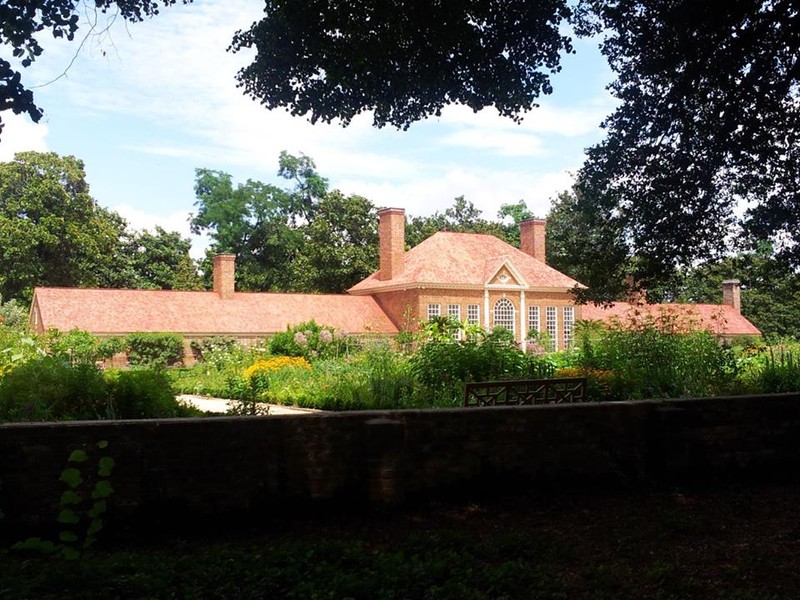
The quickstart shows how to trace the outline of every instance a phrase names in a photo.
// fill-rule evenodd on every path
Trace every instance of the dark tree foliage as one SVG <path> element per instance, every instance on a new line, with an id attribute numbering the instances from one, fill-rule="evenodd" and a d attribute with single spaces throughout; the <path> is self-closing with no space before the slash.
<path id="1" fill-rule="evenodd" d="M 38 285 L 61 286 L 92 286 L 98 283 L 97 266 L 113 259 L 119 236 L 124 229 L 124 223 L 116 214 L 97 206 L 90 195 L 82 161 L 72 156 L 62 157 L 54 153 L 23 152 L 16 155 L 13 161 L 0 163 L 0 295 L 4 299 L 30 300 L 34 286 Z"/>
<path id="2" fill-rule="evenodd" d="M 74 0 L 4 0 L 0 5 L 0 44 L 11 49 L 11 55 L 24 67 L 28 67 L 43 51 L 40 41 L 42 32 L 48 31 L 56 38 L 74 39 L 79 28 L 81 16 L 87 9 L 105 13 L 113 11 L 128 22 L 136 22 L 158 14 L 159 7 L 174 4 L 177 0 L 94 0 L 90 2 Z M 8 61 L 0 58 L 0 111 L 11 109 L 16 114 L 27 113 L 34 122 L 38 122 L 42 116 L 42 110 L 35 104 L 32 92 L 22 84 L 20 72 Z M 0 133 L 2 130 L 2 122 L 0 118 Z M 192 0 L 182 0 L 186 4 Z"/>
<path id="3" fill-rule="evenodd" d="M 536 216 L 527 206 L 526 202 L 522 198 L 513 204 L 502 204 L 498 212 L 497 216 L 504 224 L 504 238 L 506 242 L 516 247 L 520 246 L 520 223 Z"/>
<path id="4" fill-rule="evenodd" d="M 337 190 L 325 194 L 317 206 L 314 217 L 303 229 L 304 244 L 293 271 L 297 277 L 295 289 L 301 291 L 328 293 L 339 293 L 351 287 L 372 273 L 378 264 L 378 224 L 377 210 L 370 200 L 356 195 L 346 196 Z"/>
<path id="5" fill-rule="evenodd" d="M 800 338 L 800 275 L 787 267 L 783 262 L 775 259 L 772 246 L 767 242 L 760 242 L 754 251 L 743 252 L 717 260 L 699 264 L 677 274 L 669 291 L 674 295 L 665 299 L 686 302 L 701 302 L 716 303 L 720 301 L 722 280 L 737 279 L 742 283 L 741 301 L 742 313 L 772 341 L 786 336 Z"/>
<path id="6" fill-rule="evenodd" d="M 502 223 L 489 221 L 482 217 L 482 211 L 476 208 L 472 202 L 466 200 L 463 195 L 455 198 L 452 206 L 446 209 L 443 213 L 438 211 L 432 215 L 423 217 L 409 217 L 406 228 L 406 245 L 410 248 L 417 245 L 438 231 L 444 231 L 491 234 L 502 239 L 506 239 L 506 231 Z"/>
<path id="7" fill-rule="evenodd" d="M 797 89 L 800 72 L 800 18 L 795 0 L 732 0 L 721 4 L 690 0 L 583 0 L 580 9 L 581 33 L 604 32 L 603 51 L 618 77 L 610 88 L 622 103 L 606 121 L 607 139 L 589 150 L 587 161 L 579 175 L 579 186 L 596 206 L 598 225 L 608 232 L 617 231 L 628 252 L 614 257 L 627 262 L 638 279 L 656 281 L 702 257 L 715 257 L 730 251 L 730 238 L 737 220 L 734 208 L 744 202 L 751 202 L 742 224 L 750 239 L 776 239 L 788 242 L 776 247 L 778 254 L 795 265 L 800 264 L 800 154 L 800 96 Z M 598 246 L 599 255 L 584 258 L 601 264 L 610 262 Z"/>
<path id="8" fill-rule="evenodd" d="M 600 302 L 607 302 L 622 298 L 628 291 L 625 283 L 626 277 L 632 270 L 632 264 L 619 224 L 609 216 L 610 210 L 595 198 L 588 195 L 578 185 L 573 190 L 562 192 L 552 203 L 551 209 L 547 216 L 547 227 L 546 250 L 548 264 L 587 286 L 588 290 L 575 291 L 579 300 L 591 299 Z"/>
<path id="9" fill-rule="evenodd" d="M 54 153 L 23 152 L 16 155 L 13 161 L 0 163 L 0 294 L 3 300 L 29 301 L 35 286 L 112 287 L 165 289 L 195 289 L 200 285 L 195 267 L 188 254 L 191 243 L 175 232 L 167 232 L 157 226 L 155 233 L 129 231 L 125 220 L 117 213 L 99 206 L 90 195 L 82 161 L 72 156 L 60 156 Z"/>
<path id="10" fill-rule="evenodd" d="M 236 284 L 241 291 L 271 291 L 342 292 L 365 277 L 377 267 L 377 211 L 370 201 L 358 196 L 345 196 L 337 191 L 329 191 L 327 181 L 317 173 L 314 162 L 304 154 L 298 157 L 281 152 L 278 175 L 294 183 L 292 188 L 284 188 L 251 180 L 234 186 L 231 176 L 223 172 L 198 168 L 195 188 L 198 210 L 191 222 L 193 233 L 208 233 L 212 241 L 203 270 L 207 279 L 211 277 L 210 257 L 219 252 L 232 252 L 237 255 Z"/>
<path id="11" fill-rule="evenodd" d="M 264 18 L 234 36 L 231 50 L 256 49 L 254 62 L 240 71 L 237 78 L 244 91 L 270 109 L 282 106 L 295 115 L 309 115 L 312 122 L 339 119 L 344 124 L 363 111 L 373 110 L 375 126 L 391 125 L 404 129 L 416 120 L 439 113 L 446 104 L 461 103 L 476 111 L 491 105 L 501 114 L 518 120 L 520 112 L 530 109 L 541 94 L 551 93 L 550 74 L 558 71 L 561 52 L 572 52 L 570 40 L 559 29 L 570 13 L 566 0 L 354 0 L 350 2 L 267 0 Z"/>

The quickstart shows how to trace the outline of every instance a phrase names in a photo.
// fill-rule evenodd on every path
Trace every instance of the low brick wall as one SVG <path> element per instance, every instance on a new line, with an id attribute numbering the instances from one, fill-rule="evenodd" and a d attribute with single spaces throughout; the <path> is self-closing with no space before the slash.
<path id="1" fill-rule="evenodd" d="M 122 521 L 156 515 L 225 517 L 269 513 L 297 506 L 397 502 L 489 486 L 617 485 L 751 477 L 796 477 L 800 463 L 800 394 L 534 407 L 513 407 L 412 411 L 392 411 L 262 417 L 0 425 L 0 508 L 5 514 L 0 529 L 53 522 L 64 486 L 58 479 L 71 450 L 107 439 L 108 453 L 116 461 L 108 518 Z"/>

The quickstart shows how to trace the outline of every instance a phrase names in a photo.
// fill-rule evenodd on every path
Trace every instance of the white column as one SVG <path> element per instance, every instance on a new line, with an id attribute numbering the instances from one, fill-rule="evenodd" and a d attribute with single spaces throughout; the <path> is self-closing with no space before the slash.
<path id="1" fill-rule="evenodd" d="M 520 342 L 522 351 L 525 352 L 527 347 L 526 340 L 527 336 L 526 319 L 526 301 L 525 290 L 520 290 L 520 316 L 519 320 Z"/>
<path id="2" fill-rule="evenodd" d="M 485 288 L 484 299 L 484 329 L 488 332 L 490 329 L 490 313 L 489 294 L 489 290 Z"/>

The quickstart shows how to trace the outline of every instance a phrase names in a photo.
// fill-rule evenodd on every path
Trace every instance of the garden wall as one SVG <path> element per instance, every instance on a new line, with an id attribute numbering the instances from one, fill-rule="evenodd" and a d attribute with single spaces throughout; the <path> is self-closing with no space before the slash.
<path id="1" fill-rule="evenodd" d="M 442 494 L 497 489 L 507 486 L 608 486 L 705 481 L 723 478 L 796 477 L 800 470 L 800 394 L 556 406 L 369 412 L 287 416 L 45 424 L 12 424 L 0 426 L 0 508 L 5 514 L 0 529 L 53 522 L 64 485 L 58 481 L 71 450 L 108 440 L 107 452 L 115 461 L 108 518 L 114 520 L 165 519 L 280 514 L 287 509 L 347 505 L 394 503 Z"/>

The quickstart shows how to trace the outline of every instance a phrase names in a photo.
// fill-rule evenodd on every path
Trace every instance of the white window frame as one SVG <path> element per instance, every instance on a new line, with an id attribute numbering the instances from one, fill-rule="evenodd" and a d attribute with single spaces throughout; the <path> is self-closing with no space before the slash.
<path id="1" fill-rule="evenodd" d="M 441 317 L 441 305 L 439 304 L 429 303 L 427 306 L 427 315 L 429 321 L 437 317 Z"/>
<path id="2" fill-rule="evenodd" d="M 480 324 L 480 304 L 468 304 L 467 307 L 467 322 L 472 325 Z"/>
<path id="3" fill-rule="evenodd" d="M 528 306 L 528 332 L 535 330 L 538 334 L 541 329 L 541 321 L 540 306 Z"/>
<path id="4" fill-rule="evenodd" d="M 461 306 L 458 304 L 447 304 L 447 315 L 450 317 L 454 317 L 460 324 L 461 320 Z M 457 340 L 462 340 L 462 330 L 460 327 L 453 337 Z"/>
<path id="5" fill-rule="evenodd" d="M 556 351 L 558 347 L 558 308 L 555 306 L 546 306 L 546 329 L 549 339 L 549 351 Z"/>
<path id="6" fill-rule="evenodd" d="M 563 343 L 564 349 L 572 348 L 574 337 L 575 309 L 571 306 L 564 306 L 562 310 L 562 321 Z"/>
<path id="7" fill-rule="evenodd" d="M 494 305 L 493 312 L 493 327 L 502 327 L 508 330 L 514 335 L 516 331 L 516 310 L 512 301 L 505 297 L 497 300 Z"/>

